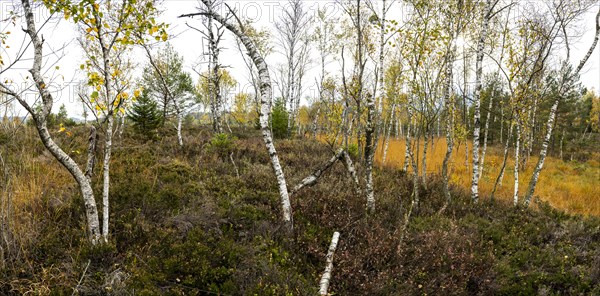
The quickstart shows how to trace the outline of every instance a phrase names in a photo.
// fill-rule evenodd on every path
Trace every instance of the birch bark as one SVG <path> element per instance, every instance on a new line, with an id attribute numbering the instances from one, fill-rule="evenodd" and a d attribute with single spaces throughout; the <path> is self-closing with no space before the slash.
<path id="1" fill-rule="evenodd" d="M 97 208 L 96 203 L 90 181 L 75 161 L 56 144 L 52 138 L 47 127 L 47 118 L 51 111 L 54 99 L 46 86 L 47 85 L 41 73 L 41 69 L 43 56 L 43 41 L 38 33 L 35 24 L 35 17 L 29 0 L 21 0 L 22 5 L 26 22 L 26 27 L 24 30 L 31 40 L 34 55 L 33 60 L 33 64 L 30 70 L 33 80 L 42 100 L 42 109 L 39 113 L 34 111 L 28 103 L 17 93 L 13 91 L 0 81 L 0 92 L 7 94 L 13 97 L 31 114 L 42 143 L 58 162 L 66 168 L 78 184 L 81 193 L 84 201 L 87 223 L 88 235 L 90 242 L 94 245 L 99 241 L 101 233 Z"/>
<path id="2" fill-rule="evenodd" d="M 193 14 L 183 15 L 179 17 L 187 17 L 197 15 L 207 15 L 223 25 L 235 35 L 238 37 L 248 52 L 259 73 L 261 108 L 259 120 L 264 143 L 265 143 L 277 180 L 281 203 L 284 224 L 288 226 L 291 231 L 293 227 L 292 210 L 286 181 L 273 140 L 271 131 L 269 125 L 269 117 L 271 112 L 272 94 L 272 90 L 271 81 L 267 64 L 259 52 L 254 42 L 245 32 L 242 26 L 232 24 L 225 18 L 215 11 Z M 202 0 L 203 4 L 207 6 L 211 4 L 209 0 Z"/>
<path id="3" fill-rule="evenodd" d="M 328 295 L 328 289 L 331 278 L 331 274 L 333 269 L 333 257 L 336 250 L 339 239 L 340 233 L 336 231 L 333 235 L 331 242 L 326 258 L 326 267 L 324 272 L 321 278 L 320 283 L 319 295 Z"/>
<path id="4" fill-rule="evenodd" d="M 530 181 L 525 198 L 525 205 L 528 206 L 534 193 L 541 171 L 543 168 L 544 162 L 547 155 L 547 151 L 552 133 L 557 108 L 560 101 L 560 96 L 557 97 L 550 111 L 550 113 L 546 127 L 547 131 L 542 146 L 538 162 L 534 170 L 533 175 Z M 565 80 L 570 80 L 577 76 L 595 49 L 600 37 L 600 9 L 596 16 L 596 31 L 594 39 L 588 51 L 577 67 L 572 75 Z M 563 87 L 570 81 L 563 80 L 559 89 L 559 94 L 562 93 Z"/>
<path id="5" fill-rule="evenodd" d="M 480 121 L 481 87 L 485 39 L 487 38 L 489 25 L 492 14 L 493 5 L 492 0 L 487 0 L 483 13 L 483 22 L 477 45 L 476 60 L 476 72 L 474 102 L 473 148 L 473 153 L 471 196 L 473 202 L 477 203 L 479 198 L 478 188 L 479 189 L 478 183 L 479 179 L 479 154 L 480 132 Z"/>

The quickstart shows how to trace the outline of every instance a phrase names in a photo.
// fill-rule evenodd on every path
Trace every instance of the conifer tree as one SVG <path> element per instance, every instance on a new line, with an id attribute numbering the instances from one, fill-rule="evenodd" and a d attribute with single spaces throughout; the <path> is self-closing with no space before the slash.
<path id="1" fill-rule="evenodd" d="M 145 91 L 133 105 L 131 109 L 127 114 L 127 118 L 131 120 L 136 132 L 144 136 L 148 139 L 152 139 L 156 137 L 156 130 L 162 123 L 162 117 L 157 102 L 149 98 L 148 93 Z"/>

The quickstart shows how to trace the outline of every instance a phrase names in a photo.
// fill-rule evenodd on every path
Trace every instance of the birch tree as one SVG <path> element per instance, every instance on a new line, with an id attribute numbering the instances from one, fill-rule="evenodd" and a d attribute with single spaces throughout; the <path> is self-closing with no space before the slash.
<path id="1" fill-rule="evenodd" d="M 243 44 L 259 72 L 261 103 L 261 111 L 259 121 L 264 142 L 268 151 L 272 166 L 276 175 L 281 202 L 283 221 L 286 226 L 290 231 L 293 227 L 292 212 L 287 184 L 273 140 L 269 126 L 269 119 L 271 111 L 272 95 L 272 89 L 268 66 L 258 49 L 254 41 L 247 35 L 245 27 L 241 22 L 234 23 L 222 16 L 214 10 L 206 10 L 196 13 L 180 15 L 180 17 L 192 17 L 197 15 L 206 16 L 216 21 L 221 24 L 235 35 Z M 208 7 L 211 4 L 209 0 L 202 0 L 203 4 Z"/>
<path id="2" fill-rule="evenodd" d="M 279 44 L 282 49 L 282 53 L 285 57 L 286 64 L 281 66 L 281 94 L 288 107 L 289 112 L 288 129 L 288 136 L 291 135 L 292 128 L 296 121 L 302 89 L 302 84 L 307 68 L 310 38 L 309 35 L 311 18 L 302 0 L 289 0 L 281 11 L 281 15 L 275 23 L 275 27 L 278 33 Z"/>
<path id="3" fill-rule="evenodd" d="M 560 85 L 558 95 L 551 108 L 548 120 L 546 124 L 546 132 L 540 153 L 539 159 L 529 184 L 525 198 L 525 205 L 528 206 L 534 193 L 545 160 L 550 139 L 552 135 L 552 130 L 553 130 L 556 111 L 560 102 L 562 92 L 566 91 L 576 78 L 581 70 L 585 65 L 596 47 L 600 36 L 600 9 L 596 15 L 595 28 L 595 34 L 591 46 L 576 68 L 572 73 L 566 69 L 566 73 L 562 75 L 562 79 Z M 556 8 L 556 11 L 567 10 L 560 5 L 568 5 L 568 2 L 560 1 Z M 576 15 L 582 12 L 581 10 L 577 11 L 572 11 L 571 13 Z M 567 49 L 569 48 L 568 41 L 567 42 Z M 568 24 L 568 20 L 565 20 L 566 24 Z"/>
<path id="4" fill-rule="evenodd" d="M 46 79 L 42 74 L 42 65 L 44 62 L 44 46 L 45 40 L 42 39 L 36 26 L 34 13 L 29 0 L 21 0 L 25 21 L 25 26 L 24 30 L 30 40 L 29 43 L 33 48 L 32 66 L 29 70 L 33 80 L 33 84 L 29 87 L 34 87 L 41 99 L 41 107 L 37 112 L 34 108 L 23 96 L 23 92 L 18 92 L 14 90 L 4 81 L 0 81 L 0 92 L 9 96 L 17 100 L 22 107 L 31 115 L 37 131 L 44 146 L 54 157 L 60 164 L 66 168 L 77 183 L 84 202 L 87 224 L 88 236 L 90 241 L 93 245 L 97 244 L 101 236 L 101 232 L 96 202 L 91 184 L 91 180 L 87 178 L 82 170 L 79 166 L 62 148 L 57 145 L 48 128 L 47 121 L 51 112 L 55 99 L 46 86 L 48 85 Z M 20 52 L 12 64 L 2 70 L 3 73 L 12 68 L 25 54 L 25 52 Z"/>
<path id="5" fill-rule="evenodd" d="M 129 72 L 133 67 L 131 60 L 126 57 L 133 45 L 143 42 L 145 38 L 152 38 L 158 41 L 167 41 L 166 25 L 156 22 L 155 18 L 158 14 L 154 0 L 141 1 L 135 0 L 126 0 L 117 3 L 107 2 L 83 1 L 76 4 L 66 0 L 45 0 L 44 4 L 53 12 L 62 12 L 67 19 L 71 19 L 77 24 L 82 35 L 80 44 L 84 50 L 87 60 L 81 65 L 81 69 L 87 72 L 88 84 L 93 90 L 89 97 L 90 103 L 95 105 L 95 109 L 102 114 L 105 125 L 105 133 L 103 167 L 103 183 L 102 196 L 103 210 L 102 237 L 104 242 L 108 242 L 109 230 L 109 222 L 110 162 L 112 151 L 115 115 L 124 113 L 124 106 L 131 97 L 131 76 Z M 139 90 L 135 90 L 134 95 L 139 95 Z"/>
<path id="6" fill-rule="evenodd" d="M 482 76 L 483 74 L 483 63 L 485 42 L 488 35 L 490 21 L 493 15 L 492 13 L 499 0 L 486 0 L 485 6 L 482 12 L 482 27 L 477 41 L 476 58 L 476 73 L 475 82 L 474 105 L 473 143 L 473 161 L 472 166 L 471 197 L 473 202 L 477 203 L 479 198 L 479 157 L 480 129 L 480 113 Z"/>
<path id="7" fill-rule="evenodd" d="M 183 71 L 183 59 L 173 48 L 169 43 L 165 48 L 153 54 L 148 44 L 142 42 L 141 46 L 145 51 L 149 61 L 149 65 L 145 68 L 142 78 L 143 83 L 149 94 L 162 104 L 163 124 L 171 113 L 175 113 L 176 118 L 176 122 L 175 126 L 179 145 L 183 147 L 182 126 L 183 116 L 196 97 L 191 77 L 188 73 Z"/>

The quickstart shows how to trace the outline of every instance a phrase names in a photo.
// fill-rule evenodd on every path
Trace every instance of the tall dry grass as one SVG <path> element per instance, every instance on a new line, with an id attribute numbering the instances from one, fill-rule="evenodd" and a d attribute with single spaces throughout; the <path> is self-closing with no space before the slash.
<path id="1" fill-rule="evenodd" d="M 574 214 L 593 215 L 600 216 L 600 162 L 597 153 L 593 158 L 585 163 L 564 161 L 553 157 L 547 157 L 535 193 L 541 200 L 549 202 L 553 206 Z M 472 143 L 468 143 L 469 147 L 469 159 L 465 162 L 465 143 L 455 143 L 455 145 L 450 165 L 450 181 L 453 185 L 460 186 L 466 189 L 470 188 L 472 169 Z M 484 170 L 480 182 L 480 194 L 482 199 L 489 198 L 493 186 L 502 166 L 503 154 L 502 147 L 488 147 L 485 159 Z M 439 138 L 430 143 L 427 154 L 427 175 L 441 174 L 441 168 L 446 150 L 446 142 L 444 138 Z M 510 149 L 502 185 L 497 189 L 496 196 L 499 198 L 512 200 L 514 181 L 513 171 L 514 167 L 514 150 Z M 385 166 L 402 168 L 404 164 L 405 142 L 399 139 L 390 139 Z M 522 198 L 528 185 L 538 158 L 535 152 L 519 175 L 519 193 Z M 381 165 L 383 153 L 383 143 L 379 143 L 376 158 L 377 163 Z M 423 150 L 423 140 L 419 149 L 419 171 Z"/>

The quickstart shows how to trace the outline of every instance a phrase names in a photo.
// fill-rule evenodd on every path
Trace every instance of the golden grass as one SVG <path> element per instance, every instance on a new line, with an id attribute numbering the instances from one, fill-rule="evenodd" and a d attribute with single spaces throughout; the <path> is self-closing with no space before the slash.
<path id="1" fill-rule="evenodd" d="M 9 218 L 11 222 L 13 234 L 17 236 L 21 244 L 31 242 L 39 231 L 31 231 L 41 227 L 39 217 L 35 216 L 45 213 L 46 210 L 42 201 L 42 196 L 50 197 L 55 205 L 62 204 L 68 197 L 63 193 L 74 185 L 74 181 L 67 172 L 52 156 L 44 154 L 34 157 L 25 151 L 18 152 L 19 156 L 18 164 L 13 165 L 10 178 L 11 182 L 10 190 L 12 191 L 11 198 L 11 212 Z"/>
<path id="2" fill-rule="evenodd" d="M 593 215 L 600 216 L 600 164 L 597 153 L 593 159 L 585 163 L 571 162 L 566 162 L 553 157 L 547 157 L 534 195 L 539 196 L 542 200 L 547 201 L 553 206 L 574 214 Z M 455 144 L 450 166 L 450 179 L 451 183 L 467 189 L 470 188 L 472 169 L 471 143 L 469 143 L 469 159 L 465 163 L 465 143 Z M 482 199 L 488 198 L 501 168 L 503 157 L 502 147 L 489 147 L 486 154 L 484 171 L 480 181 L 480 195 Z M 446 151 L 446 144 L 445 139 L 436 139 L 432 150 L 431 142 L 428 149 L 427 164 L 427 174 L 441 174 L 441 167 Z M 513 172 L 514 166 L 513 156 L 514 150 L 510 149 L 502 185 L 497 190 L 496 197 L 504 199 L 512 199 L 514 180 Z M 401 168 L 404 164 L 404 157 L 405 145 L 403 140 L 390 139 L 385 166 L 393 166 Z M 535 156 L 530 159 L 525 169 L 519 172 L 519 195 L 521 199 L 524 195 L 539 157 Z M 379 143 L 376 155 L 376 160 L 380 166 L 383 154 L 383 144 Z M 422 158 L 422 140 L 418 158 Z"/>

